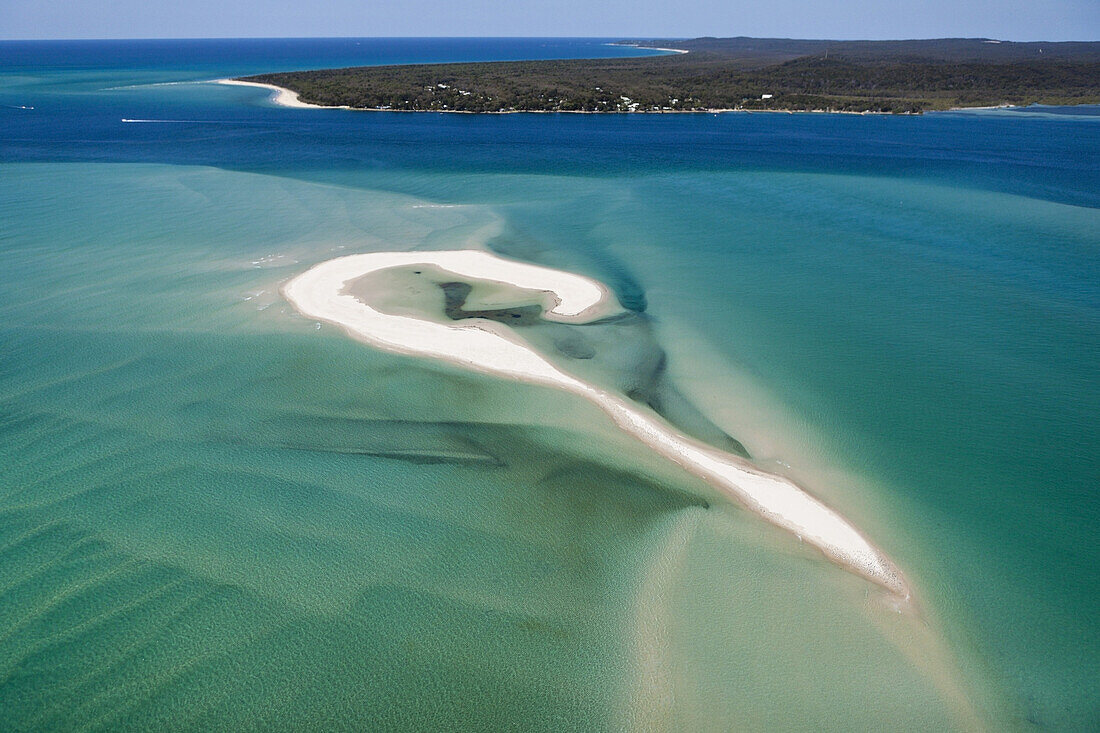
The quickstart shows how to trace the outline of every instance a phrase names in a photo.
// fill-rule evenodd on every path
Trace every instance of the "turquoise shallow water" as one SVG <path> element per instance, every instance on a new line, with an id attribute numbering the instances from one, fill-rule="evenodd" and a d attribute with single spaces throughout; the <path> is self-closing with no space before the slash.
<path id="1" fill-rule="evenodd" d="M 584 55 L 610 48 L 590 41 L 362 41 L 358 52 L 346 43 L 0 44 L 0 317 L 0 716 L 5 728 L 241 728 L 796 729 L 969 728 L 1087 730 L 1097 725 L 1097 466 L 1100 117 L 1033 111 L 895 118 L 797 115 L 619 117 L 382 115 L 271 108 L 261 92 L 204 85 L 138 86 L 262 70 L 391 61 Z M 315 262 L 352 250 L 473 245 L 598 276 L 650 320 L 677 387 L 766 467 L 795 477 L 850 517 L 901 565 L 918 592 L 918 612 L 898 615 L 868 586 L 639 449 L 577 399 L 371 350 L 294 315 L 278 294 L 279 283 Z"/>

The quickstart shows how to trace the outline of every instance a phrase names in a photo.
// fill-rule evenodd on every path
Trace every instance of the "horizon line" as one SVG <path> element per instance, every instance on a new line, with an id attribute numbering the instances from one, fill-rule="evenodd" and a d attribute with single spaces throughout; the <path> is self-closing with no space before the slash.
<path id="1" fill-rule="evenodd" d="M 630 35 L 565 36 L 521 35 L 482 36 L 478 35 L 421 35 L 333 36 L 322 35 L 314 36 L 194 36 L 190 37 L 156 36 L 134 37 L 124 36 L 80 37 L 0 38 L 0 42 L 8 42 L 127 41 L 195 41 L 218 40 L 229 41 L 280 40 L 402 40 L 441 39 L 516 40 L 553 40 L 686 41 L 707 38 L 719 39 L 742 38 L 757 40 L 823 41 L 844 42 L 898 42 L 964 40 L 983 41 L 997 41 L 1005 43 L 1100 43 L 1100 39 L 1030 39 L 1026 40 L 975 36 L 952 36 L 909 38 L 892 37 L 888 38 L 799 38 L 791 36 L 717 36 L 711 35 L 693 36 L 645 35 L 634 34 Z"/>

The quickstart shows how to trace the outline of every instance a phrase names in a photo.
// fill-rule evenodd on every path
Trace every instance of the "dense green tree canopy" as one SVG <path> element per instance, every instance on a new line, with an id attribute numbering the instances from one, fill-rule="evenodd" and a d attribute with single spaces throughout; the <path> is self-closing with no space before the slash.
<path id="1" fill-rule="evenodd" d="M 635 45 L 681 48 L 688 54 L 610 59 L 467 63 L 368 67 L 268 74 L 247 79 L 293 89 L 308 103 L 370 109 L 484 112 L 535 111 L 640 112 L 754 109 L 909 112 L 965 106 L 1100 103 L 1100 43 L 1001 43 L 978 39 L 945 39 L 925 41 L 807 41 L 780 39 L 702 39 L 687 41 L 637 41 Z"/>

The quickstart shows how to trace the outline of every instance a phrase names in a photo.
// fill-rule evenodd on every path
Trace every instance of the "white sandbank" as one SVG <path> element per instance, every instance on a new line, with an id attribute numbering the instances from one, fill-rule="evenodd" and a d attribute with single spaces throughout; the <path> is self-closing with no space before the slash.
<path id="1" fill-rule="evenodd" d="M 645 46 L 633 43 L 624 43 L 612 42 L 605 45 L 636 48 L 644 50 L 652 50 L 680 54 L 688 54 L 690 50 L 682 49 Z"/>
<path id="2" fill-rule="evenodd" d="M 233 79 L 217 79 L 214 83 L 226 85 L 254 87 L 267 89 L 273 92 L 271 101 L 280 106 L 296 108 L 340 108 L 338 107 L 311 104 L 300 101 L 298 93 L 288 89 L 274 85 Z"/>
<path id="3" fill-rule="evenodd" d="M 349 283 L 370 273 L 394 267 L 432 265 L 463 278 L 489 280 L 548 294 L 544 319 L 582 323 L 622 310 L 612 293 L 597 281 L 564 271 L 508 260 L 484 251 L 460 250 L 456 251 L 382 252 L 346 256 L 320 263 L 287 283 L 282 290 L 287 299 L 301 314 L 342 326 L 349 334 L 379 348 L 406 354 L 442 359 L 477 371 L 553 387 L 584 397 L 602 409 L 623 430 L 770 521 L 824 552 L 828 557 L 907 599 L 909 590 L 895 566 L 839 514 L 784 477 L 763 472 L 745 460 L 682 435 L 657 416 L 619 396 L 582 381 L 555 367 L 502 323 L 473 318 L 460 323 L 438 323 L 413 317 L 383 313 L 345 291 Z"/>

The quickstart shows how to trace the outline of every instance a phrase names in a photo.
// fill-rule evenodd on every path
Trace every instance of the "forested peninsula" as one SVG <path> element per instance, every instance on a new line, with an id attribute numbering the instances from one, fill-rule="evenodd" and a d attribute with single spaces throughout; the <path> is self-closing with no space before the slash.
<path id="1" fill-rule="evenodd" d="M 1004 42 L 987 39 L 950 39 L 903 41 L 841 41 L 739 38 L 700 38 L 691 40 L 635 40 L 618 42 L 625 45 L 687 52 L 626 58 L 401 65 L 286 72 L 243 77 L 244 81 L 274 85 L 296 92 L 303 103 L 376 110 L 464 112 L 681 112 L 759 110 L 910 113 L 953 108 L 1035 104 L 1066 105 L 1100 103 L 1100 42 Z"/>

